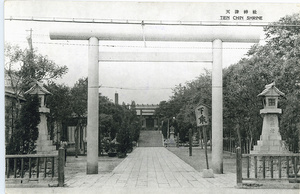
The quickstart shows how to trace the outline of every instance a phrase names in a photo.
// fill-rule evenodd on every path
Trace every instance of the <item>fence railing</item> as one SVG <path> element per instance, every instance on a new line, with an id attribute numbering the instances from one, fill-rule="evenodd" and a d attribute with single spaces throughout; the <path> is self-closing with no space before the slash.
<path id="1" fill-rule="evenodd" d="M 59 147 L 58 154 L 38 154 L 16 155 L 6 155 L 5 158 L 6 163 L 5 168 L 5 173 L 6 181 L 19 179 L 21 184 L 26 181 L 43 179 L 44 180 L 57 178 L 58 186 L 62 187 L 64 184 L 64 176 L 65 154 L 65 150 Z"/>
<path id="2" fill-rule="evenodd" d="M 299 173 L 300 165 L 299 161 L 300 159 L 300 154 L 242 154 L 240 148 L 236 148 L 236 157 L 237 179 L 237 184 L 242 185 L 243 180 L 287 180 L 295 182 L 300 181 L 300 177 Z"/>

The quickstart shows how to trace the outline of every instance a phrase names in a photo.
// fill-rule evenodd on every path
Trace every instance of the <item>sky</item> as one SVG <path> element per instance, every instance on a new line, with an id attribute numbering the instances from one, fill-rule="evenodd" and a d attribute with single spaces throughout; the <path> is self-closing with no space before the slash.
<path id="1" fill-rule="evenodd" d="M 257 11 L 257 15 L 264 17 L 260 22 L 266 23 L 275 21 L 284 16 L 299 11 L 300 7 L 295 4 L 245 3 L 201 3 L 197 2 L 185 3 L 179 2 L 173 3 L 167 2 L 163 3 L 153 2 L 90 2 L 68 1 L 42 1 L 6 1 L 4 5 L 4 18 L 26 18 L 58 20 L 63 18 L 76 20 L 93 19 L 141 21 L 182 21 L 223 22 L 220 16 L 230 16 L 230 22 L 239 23 L 248 22 L 233 20 L 233 16 L 248 16 L 241 12 L 245 10 L 251 11 Z M 169 99 L 175 86 L 193 80 L 207 69 L 212 69 L 212 63 L 190 62 L 99 62 L 99 92 L 113 100 L 115 91 L 119 93 L 119 102 L 130 103 L 134 100 L 137 104 L 157 104 L 161 101 Z M 67 74 L 61 79 L 55 80 L 61 84 L 65 84 L 72 87 L 79 78 L 87 77 L 88 50 L 87 41 L 77 40 L 52 40 L 48 37 L 50 31 L 66 28 L 76 28 L 80 30 L 93 27 L 98 24 L 84 24 L 6 20 L 4 26 L 5 42 L 18 45 L 23 48 L 28 48 L 26 37 L 30 36 L 28 30 L 32 29 L 33 46 L 39 53 L 46 55 L 58 65 L 66 65 L 69 69 Z M 186 42 L 146 42 L 147 48 L 144 48 L 144 41 L 100 41 L 100 52 L 110 50 L 115 52 L 160 50 L 174 52 L 211 52 L 212 43 Z M 247 52 L 253 43 L 223 43 L 223 68 L 238 62 Z M 260 33 L 263 38 L 263 29 L 255 27 Z M 234 14 L 234 10 L 239 10 L 240 14 Z M 230 14 L 226 15 L 226 10 L 231 10 Z M 258 21 L 250 21 L 254 23 Z"/>

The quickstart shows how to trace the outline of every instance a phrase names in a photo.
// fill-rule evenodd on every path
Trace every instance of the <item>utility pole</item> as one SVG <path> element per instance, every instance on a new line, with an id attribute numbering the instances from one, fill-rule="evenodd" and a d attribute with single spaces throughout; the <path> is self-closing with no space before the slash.
<path id="1" fill-rule="evenodd" d="M 29 30 L 25 30 L 30 32 L 30 34 L 27 38 L 28 44 L 29 44 L 29 48 L 31 51 L 32 52 L 33 51 L 32 38 L 32 32 L 33 32 L 32 28 Z"/>

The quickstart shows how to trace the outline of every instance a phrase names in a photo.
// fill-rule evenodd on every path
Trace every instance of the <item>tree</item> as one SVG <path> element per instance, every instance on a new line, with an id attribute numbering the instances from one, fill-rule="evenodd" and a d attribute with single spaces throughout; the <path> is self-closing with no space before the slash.
<path id="1" fill-rule="evenodd" d="M 115 133 L 113 127 L 114 126 L 113 111 L 115 109 L 115 105 L 106 97 L 101 95 L 99 95 L 99 129 L 100 139 L 102 139 L 105 137 L 111 137 L 111 134 L 114 138 L 115 137 Z"/>
<path id="2" fill-rule="evenodd" d="M 137 142 L 139 138 L 140 133 L 141 125 L 140 119 L 138 118 L 136 110 L 136 106 L 135 101 L 132 101 L 129 112 L 129 119 L 130 127 L 129 125 L 130 136 L 132 140 Z"/>
<path id="3" fill-rule="evenodd" d="M 293 14 L 295 15 L 286 16 L 264 28 L 267 39 L 265 45 L 255 45 L 248 51 L 247 55 L 236 64 L 234 64 L 224 70 L 223 83 L 223 94 L 224 104 L 223 108 L 224 128 L 224 137 L 231 137 L 231 130 L 235 130 L 235 137 L 238 143 L 238 146 L 242 147 L 244 152 L 249 152 L 254 144 L 259 138 L 262 128 L 262 119 L 258 110 L 262 108 L 261 100 L 257 96 L 264 88 L 267 85 L 275 81 L 279 89 L 286 94 L 286 98 L 280 99 L 280 106 L 283 110 L 283 114 L 280 121 L 280 131 L 283 139 L 286 139 L 289 146 L 293 151 L 299 151 L 298 147 L 300 126 L 299 117 L 300 113 L 299 104 L 299 88 L 296 87 L 300 82 L 300 14 Z M 195 120 L 194 111 L 194 107 L 200 102 L 207 104 L 211 104 L 211 77 L 209 71 L 203 74 L 195 80 L 188 82 L 184 85 L 179 85 L 174 88 L 173 95 L 169 101 L 161 102 L 155 113 L 163 119 L 167 119 L 175 116 L 178 123 L 181 139 L 185 137 L 187 132 L 186 127 L 190 123 L 194 124 Z M 163 126 L 163 133 L 167 126 Z"/>
<path id="4" fill-rule="evenodd" d="M 297 92 L 289 94 L 286 97 L 284 113 L 281 117 L 281 133 L 289 147 L 290 150 L 296 153 L 299 152 L 299 146 L 300 126 L 300 116 L 299 118 L 300 112 L 300 102 L 299 104 L 300 97 L 300 93 L 298 90 Z"/>
<path id="5" fill-rule="evenodd" d="M 283 114 L 281 118 L 281 122 L 280 131 L 283 137 L 288 144 L 290 149 L 294 152 L 299 152 L 299 139 L 300 123 L 299 119 L 300 111 L 299 107 L 300 105 L 299 89 L 300 75 L 300 25 L 300 14 L 293 14 L 295 15 L 286 16 L 282 18 L 277 22 L 273 23 L 275 25 L 266 28 L 266 35 L 271 39 L 268 42 L 268 44 L 273 51 L 279 64 L 278 71 L 278 78 L 276 81 L 281 85 L 282 91 L 286 94 L 286 98 L 282 99 L 281 103 L 283 110 Z"/>
<path id="6" fill-rule="evenodd" d="M 118 147 L 119 157 L 125 157 L 127 153 L 128 150 L 132 148 L 132 141 L 129 130 L 129 120 L 126 120 L 126 121 L 122 123 L 122 127 L 121 127 L 117 136 Z"/>
<path id="7" fill-rule="evenodd" d="M 71 100 L 70 88 L 67 86 L 62 84 L 60 85 L 53 82 L 51 82 L 46 86 L 49 91 L 53 94 L 47 97 L 47 104 L 50 110 L 50 114 L 48 114 L 48 130 L 50 130 L 50 134 L 51 138 L 57 145 L 58 146 L 60 142 L 64 139 L 66 139 L 63 135 L 63 130 L 62 130 L 64 122 L 69 118 L 71 117 L 72 112 L 70 98 Z"/>
<path id="8" fill-rule="evenodd" d="M 79 137 L 79 131 L 82 131 L 83 129 L 83 118 L 86 117 L 87 113 L 87 95 L 88 79 L 86 78 L 81 78 L 76 82 L 74 86 L 71 90 L 71 99 L 70 97 L 71 103 L 71 107 L 72 111 L 76 116 L 77 120 L 77 124 L 76 126 L 74 136 L 75 134 L 75 156 L 77 159 L 79 150 L 78 151 Z"/>
<path id="9" fill-rule="evenodd" d="M 14 90 L 16 96 L 19 96 L 23 92 L 30 88 L 30 84 L 34 81 L 43 81 L 50 82 L 54 80 L 63 76 L 67 72 L 68 68 L 65 66 L 59 66 L 54 62 L 47 57 L 37 53 L 37 51 L 29 49 L 21 49 L 17 46 L 13 46 L 7 43 L 4 50 L 5 56 L 5 73 L 10 79 L 9 81 L 12 89 Z"/>
<path id="10" fill-rule="evenodd" d="M 296 142 L 297 125 L 299 114 L 300 113 L 296 108 L 299 101 L 291 99 L 290 95 L 295 96 L 296 84 L 297 80 L 300 80 L 300 65 L 299 67 L 300 53 L 299 47 L 300 19 L 299 14 L 286 16 L 264 28 L 267 39 L 266 44 L 261 46 L 255 44 L 249 51 L 246 58 L 240 60 L 237 64 L 230 67 L 224 71 L 224 116 L 226 128 L 231 126 L 237 130 L 237 134 L 247 153 L 259 137 L 261 133 L 262 120 L 259 114 L 259 110 L 262 106 L 260 99 L 255 96 L 263 90 L 265 85 L 275 81 L 279 89 L 288 95 L 286 99 L 281 99 L 280 103 L 283 113 L 280 126 L 281 134 L 288 143 Z M 291 137 L 294 141 L 288 141 Z M 296 114 L 291 114 L 293 112 Z"/>
<path id="11" fill-rule="evenodd" d="M 130 128 L 130 135 L 132 139 L 132 141 L 136 141 L 136 143 L 139 139 L 140 132 L 141 126 L 141 124 L 139 120 L 137 119 L 136 119 L 131 123 Z"/>
<path id="12" fill-rule="evenodd" d="M 103 149 L 107 151 L 111 150 L 115 150 L 115 141 L 118 145 L 118 149 L 117 151 L 121 153 L 126 155 L 127 150 L 132 148 L 132 141 L 137 141 L 139 137 L 140 127 L 140 123 L 136 113 L 135 107 L 135 103 L 133 101 L 130 107 L 124 103 L 120 105 L 112 103 L 106 96 L 99 95 L 99 127 L 100 131 L 99 131 L 101 142 L 102 143 L 98 145 L 107 146 Z M 104 150 L 100 148 L 99 150 Z M 110 141 L 109 143 L 106 141 Z"/>
<path id="13" fill-rule="evenodd" d="M 211 103 L 211 73 L 206 70 L 206 72 L 202 74 L 196 79 L 188 82 L 184 85 L 180 84 L 173 89 L 173 95 L 169 101 L 164 101 L 160 102 L 159 106 L 160 107 L 156 109 L 155 114 L 161 118 L 163 122 L 162 129 L 165 138 L 167 137 L 167 133 L 168 123 L 170 124 L 170 119 L 172 122 L 172 118 L 175 117 L 176 121 L 175 133 L 179 132 L 180 139 L 184 141 L 188 139 L 188 131 L 190 124 L 194 129 L 196 126 L 194 108 L 201 102 L 202 102 L 208 105 Z"/>
<path id="14" fill-rule="evenodd" d="M 6 149 L 6 153 L 9 154 L 28 154 L 33 153 L 36 146 L 35 143 L 38 137 L 38 125 L 40 121 L 39 106 L 39 100 L 37 95 L 26 95 L 26 101 L 22 107 L 21 110 L 19 119 L 16 122 L 16 127 L 12 135 L 11 140 Z"/>

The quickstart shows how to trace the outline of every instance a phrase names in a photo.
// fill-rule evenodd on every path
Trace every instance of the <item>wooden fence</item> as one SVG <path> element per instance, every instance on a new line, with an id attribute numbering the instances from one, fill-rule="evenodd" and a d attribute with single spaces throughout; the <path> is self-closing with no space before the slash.
<path id="1" fill-rule="evenodd" d="M 6 181 L 12 180 L 16 182 L 23 183 L 30 181 L 46 180 L 52 180 L 57 179 L 58 184 L 56 185 L 62 187 L 64 184 L 64 176 L 65 154 L 65 150 L 59 147 L 58 154 L 38 154 L 16 155 L 6 155 L 5 158 L 6 163 L 5 168 L 5 173 Z"/>
<path id="2" fill-rule="evenodd" d="M 296 182 L 300 181 L 300 177 L 299 173 L 300 165 L 299 161 L 300 157 L 300 154 L 242 154 L 240 148 L 236 148 L 236 157 L 237 179 L 237 183 L 239 186 L 243 184 L 243 180 L 257 180 L 255 181 L 264 180 L 287 180 L 290 182 Z M 245 169 L 242 167 L 245 166 Z"/>

